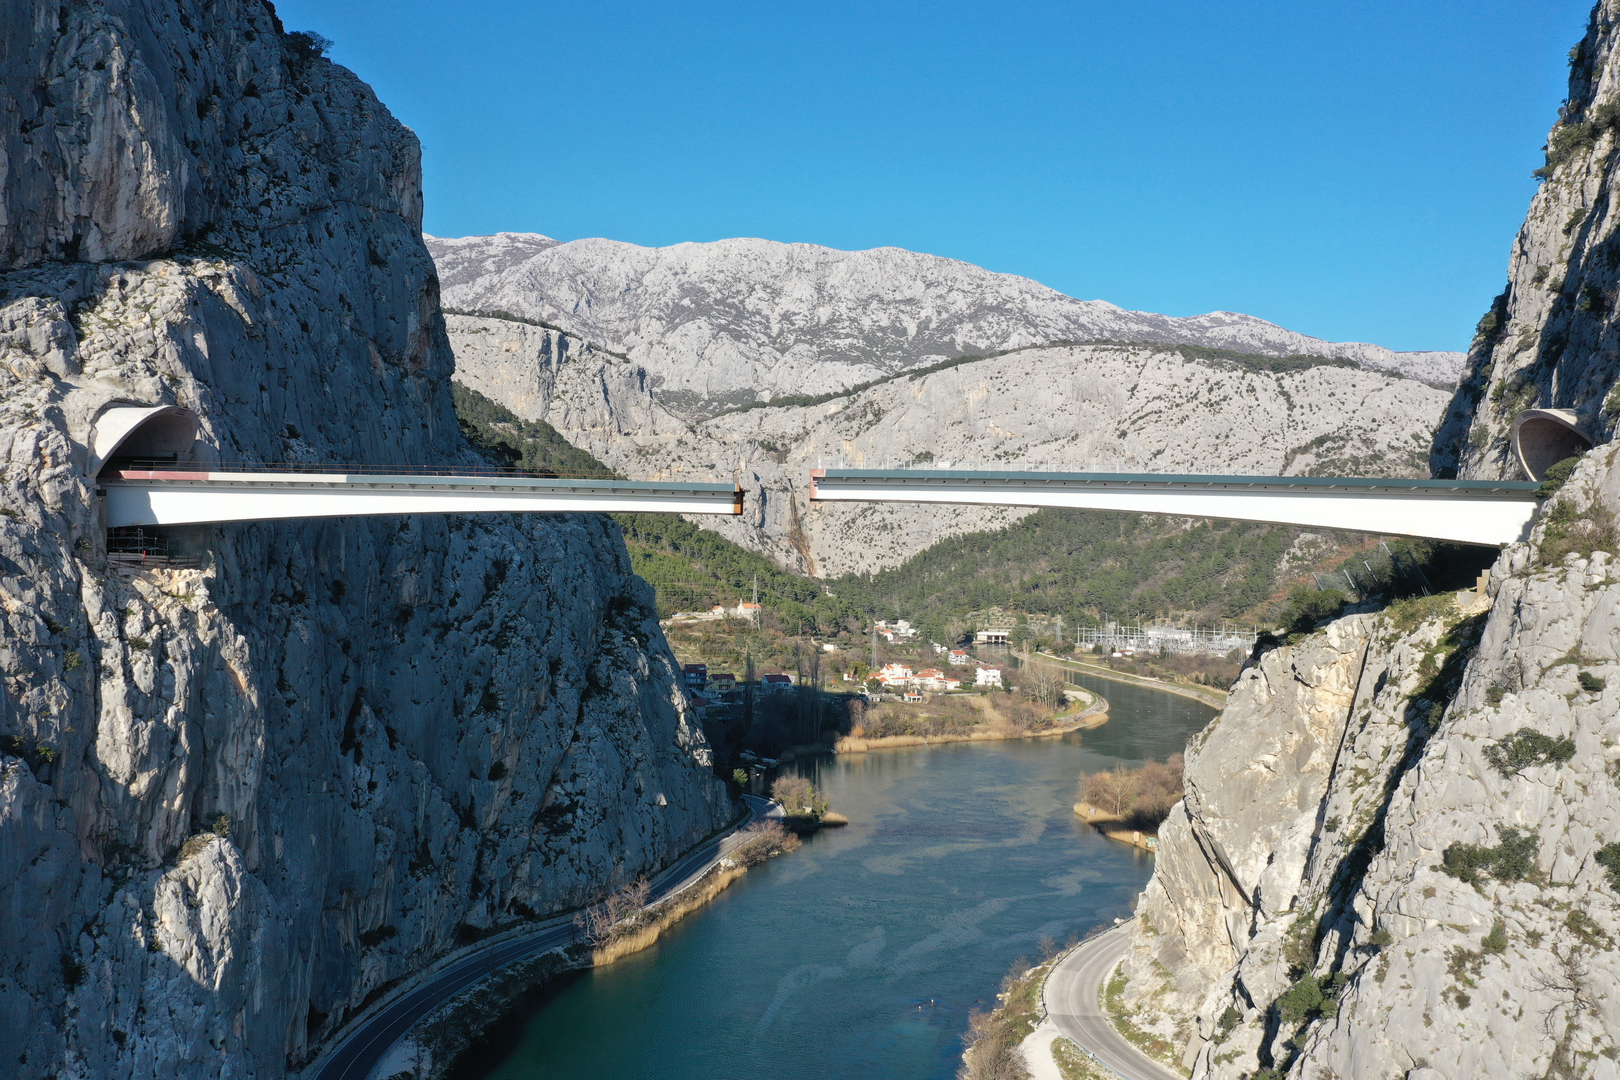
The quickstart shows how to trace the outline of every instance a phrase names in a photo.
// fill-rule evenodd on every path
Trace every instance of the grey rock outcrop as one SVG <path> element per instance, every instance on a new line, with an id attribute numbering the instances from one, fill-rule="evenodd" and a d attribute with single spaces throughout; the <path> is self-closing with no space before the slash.
<path id="1" fill-rule="evenodd" d="M 541 236 L 505 233 L 490 237 L 426 238 L 441 271 L 446 305 L 470 311 L 502 311 L 555 324 L 629 357 L 646 369 L 662 405 L 681 416 L 700 417 L 727 406 L 797 394 L 819 395 L 961 355 L 1065 341 L 1121 341 L 1189 344 L 1273 356 L 1307 354 L 1342 359 L 1451 387 L 1463 368 L 1461 353 L 1398 353 L 1372 344 L 1324 342 L 1239 313 L 1218 312 L 1185 319 L 1130 311 L 1102 301 L 1078 301 L 1028 279 L 985 270 L 959 261 L 892 248 L 856 252 L 746 238 L 649 248 L 599 238 L 560 243 Z"/>
<path id="2" fill-rule="evenodd" d="M 582 902 L 669 861 L 730 815 L 700 732 L 687 714 L 646 586 L 634 577 L 615 526 L 601 518 L 560 515 L 344 519 L 189 528 L 173 537 L 203 568 L 110 569 L 85 444 L 98 410 L 113 402 L 186 405 L 201 415 L 200 460 L 454 464 L 464 456 L 448 394 L 451 361 L 420 229 L 419 146 L 358 80 L 282 29 L 268 4 L 129 1 L 85 6 L 10 4 L 1 13 L 5 166 L 0 186 L 0 1040 L 0 1077 L 276 1077 L 295 1067 L 371 995 L 471 938 Z"/>
<path id="3" fill-rule="evenodd" d="M 1401 603 L 1382 613 L 1352 615 L 1264 656 L 1241 676 L 1226 710 L 1188 749 L 1186 795 L 1162 830 L 1154 876 L 1140 902 L 1125 993 L 1139 1022 L 1184 1046 L 1193 1077 L 1232 1079 L 1270 1074 L 1306 1078 L 1620 1077 L 1620 742 L 1620 469 L 1611 404 L 1619 394 L 1609 305 L 1616 277 L 1605 256 L 1614 233 L 1608 193 L 1620 100 L 1619 3 L 1601 0 L 1573 57 L 1570 100 L 1549 141 L 1547 178 L 1514 247 L 1511 285 L 1488 314 L 1430 458 L 1441 473 L 1516 478 L 1506 439 L 1515 414 L 1532 405 L 1570 409 L 1595 444 L 1540 513 L 1528 542 L 1505 548 L 1478 603 L 1470 592 Z"/>
<path id="4" fill-rule="evenodd" d="M 1351 366 L 1320 365 L 1288 370 L 1147 346 L 1079 346 L 1027 349 L 926 374 L 905 375 L 816 405 L 759 407 L 688 423 L 663 409 L 644 367 L 550 330 L 507 320 L 452 316 L 446 322 L 456 358 L 456 379 L 529 419 L 545 419 L 570 441 L 630 476 L 736 481 L 748 491 L 741 519 L 703 519 L 700 523 L 787 566 L 825 577 L 892 567 L 944 537 L 1003 524 L 1028 511 L 991 508 L 807 503 L 808 471 L 818 467 L 990 468 L 1248 474 L 1422 476 L 1430 430 L 1448 395 L 1426 383 Z"/>
<path id="5" fill-rule="evenodd" d="M 1511 249 L 1507 285 L 1480 321 L 1462 380 L 1434 446 L 1435 475 L 1491 479 L 1521 477 L 1508 445 L 1513 418 L 1528 407 L 1573 410 L 1584 433 L 1595 446 L 1616 436 L 1620 397 L 1613 389 L 1620 374 L 1620 326 L 1614 317 L 1620 294 L 1620 207 L 1613 198 L 1620 122 L 1620 64 L 1613 27 L 1620 10 L 1606 0 L 1595 5 L 1586 35 L 1572 50 L 1568 98 L 1548 138 L 1544 178 Z"/>
<path id="6" fill-rule="evenodd" d="M 1341 620 L 1297 644 L 1274 650 L 1243 675 L 1221 717 L 1188 747 L 1186 796 L 1162 829 L 1156 871 L 1140 903 L 1127 989 L 1141 1022 L 1186 1045 L 1194 1076 L 1234 1080 L 1270 1066 L 1300 1078 L 1407 1075 L 1427 1067 L 1435 1077 L 1550 1075 L 1615 1076 L 1620 1044 L 1620 872 L 1620 741 L 1620 588 L 1607 551 L 1567 551 L 1558 517 L 1548 517 L 1527 544 L 1510 548 L 1493 573 L 1489 601 L 1470 614 L 1447 594 Z M 1620 476 L 1612 450 L 1592 454 L 1558 500 L 1593 521 L 1620 509 Z M 1526 728 L 1549 740 L 1538 755 L 1503 756 Z M 1491 861 L 1517 843 L 1521 866 Z"/>

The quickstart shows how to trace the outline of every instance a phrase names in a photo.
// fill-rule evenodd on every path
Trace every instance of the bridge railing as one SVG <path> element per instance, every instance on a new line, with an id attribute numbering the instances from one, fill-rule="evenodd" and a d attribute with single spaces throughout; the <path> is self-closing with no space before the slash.
<path id="1" fill-rule="evenodd" d="M 444 477 L 466 476 L 553 479 L 626 480 L 625 475 L 609 470 L 577 470 L 523 469 L 501 466 L 454 464 L 434 465 L 286 462 L 181 462 L 174 459 L 117 458 L 102 469 L 99 475 L 116 480 L 126 473 L 253 473 L 361 475 Z"/>

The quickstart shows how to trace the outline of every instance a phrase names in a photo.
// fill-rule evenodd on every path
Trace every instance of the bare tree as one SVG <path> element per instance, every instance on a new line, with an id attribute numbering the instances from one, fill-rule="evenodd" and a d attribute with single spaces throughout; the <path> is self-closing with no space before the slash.
<path id="1" fill-rule="evenodd" d="M 791 815 L 809 814 L 818 816 L 825 808 L 825 801 L 809 779 L 799 776 L 781 776 L 773 783 L 771 791 L 774 799 L 781 803 L 787 813 Z"/>
<path id="2" fill-rule="evenodd" d="M 1033 698 L 1043 704 L 1053 707 L 1061 705 L 1064 700 L 1064 689 L 1068 682 L 1059 671 L 1049 667 L 1042 667 L 1033 670 L 1031 680 L 1027 683 L 1028 691 Z"/>
<path id="3" fill-rule="evenodd" d="M 640 914 L 647 904 L 650 888 L 648 881 L 643 877 L 577 914 L 573 922 L 590 944 L 600 944 L 612 938 Z"/>
<path id="4" fill-rule="evenodd" d="M 1088 775 L 1082 778 L 1082 800 L 1127 821 L 1132 827 L 1145 831 L 1155 830 L 1183 794 L 1183 757 L 1177 753 L 1162 763 L 1149 760 L 1138 770 L 1128 770 L 1122 763 L 1110 771 Z"/>

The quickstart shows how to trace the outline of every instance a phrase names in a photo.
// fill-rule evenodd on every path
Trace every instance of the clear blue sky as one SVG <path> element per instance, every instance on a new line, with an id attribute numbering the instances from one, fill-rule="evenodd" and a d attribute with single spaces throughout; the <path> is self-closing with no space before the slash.
<path id="1" fill-rule="evenodd" d="M 746 235 L 856 249 L 894 244 L 1033 278 L 1070 295 L 1179 316 L 1221 309 L 1243 311 L 1312 335 L 1412 349 L 1460 349 L 1504 280 L 1509 246 L 1535 187 L 1530 175 L 1566 87 L 1566 51 L 1584 32 L 1589 0 L 1226 0 L 922 3 L 889 1 L 528 3 L 517 0 L 281 0 L 277 7 L 288 29 L 315 30 L 335 40 L 331 58 L 354 69 L 423 141 L 427 232 L 447 236 L 529 230 L 566 240 L 596 235 L 652 246 Z"/>

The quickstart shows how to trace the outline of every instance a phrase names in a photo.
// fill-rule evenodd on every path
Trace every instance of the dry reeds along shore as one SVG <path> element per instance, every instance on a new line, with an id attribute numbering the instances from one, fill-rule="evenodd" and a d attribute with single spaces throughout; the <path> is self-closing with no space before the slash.
<path id="1" fill-rule="evenodd" d="M 708 903 L 745 874 L 749 868 L 773 857 L 795 851 L 801 844 L 800 838 L 775 819 L 752 823 L 742 831 L 743 842 L 713 866 L 704 877 L 675 896 L 649 908 L 646 904 L 649 887 L 644 877 L 580 913 L 574 921 L 584 939 L 592 947 L 591 966 L 603 966 L 654 945 L 663 931 Z"/>
<path id="2" fill-rule="evenodd" d="M 1155 850 L 1157 830 L 1183 793 L 1183 756 L 1175 753 L 1163 763 L 1150 760 L 1135 771 L 1120 765 L 1111 770 L 1085 775 L 1081 778 L 1081 799 L 1074 807 L 1075 813 L 1107 836 L 1151 850 Z"/>

